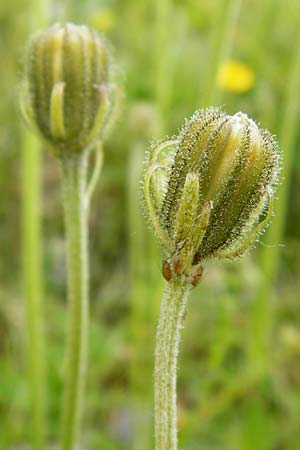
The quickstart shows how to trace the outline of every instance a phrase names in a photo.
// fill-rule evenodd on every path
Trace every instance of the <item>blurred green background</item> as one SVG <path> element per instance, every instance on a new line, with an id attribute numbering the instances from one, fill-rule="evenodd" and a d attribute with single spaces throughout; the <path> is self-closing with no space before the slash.
<path id="1" fill-rule="evenodd" d="M 140 206 L 140 180 L 144 155 L 150 142 L 166 135 L 172 136 L 196 108 L 219 104 L 229 113 L 243 111 L 277 136 L 283 153 L 284 168 L 272 225 L 251 253 L 238 262 L 211 262 L 206 265 L 203 282 L 193 291 L 185 323 L 181 348 L 178 393 L 180 449 L 188 450 L 300 450 L 300 168 L 299 135 L 300 113 L 300 4 L 298 0 L 102 0 L 36 3 L 26 0 L 9 0 L 0 2 L 0 343 L 0 449 L 29 448 L 31 415 L 26 368 L 24 294 L 22 286 L 22 209 L 24 130 L 18 107 L 18 94 L 25 40 L 44 24 L 67 20 L 89 24 L 107 36 L 114 48 L 115 77 L 123 86 L 124 98 L 114 130 L 105 145 L 104 169 L 91 207 L 90 228 L 91 295 L 91 324 L 89 334 L 89 367 L 82 440 L 84 449 L 124 450 L 149 450 L 153 447 L 152 410 L 152 376 L 155 330 L 163 281 L 160 272 L 162 256 L 149 231 Z M 60 190 L 60 175 L 57 160 L 43 151 L 41 164 L 42 190 L 40 217 L 42 229 L 43 306 L 45 321 L 47 440 L 50 446 L 58 440 L 66 321 L 64 237 Z M 36 17 L 40 5 L 45 11 Z"/>

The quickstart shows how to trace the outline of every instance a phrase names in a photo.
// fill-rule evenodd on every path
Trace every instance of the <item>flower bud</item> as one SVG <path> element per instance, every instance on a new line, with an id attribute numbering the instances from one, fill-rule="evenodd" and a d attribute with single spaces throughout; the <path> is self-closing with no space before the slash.
<path id="1" fill-rule="evenodd" d="M 204 260 L 215 257 L 237 258 L 241 256 L 252 245 L 268 223 L 271 215 L 272 199 L 280 165 L 280 159 L 277 145 L 272 136 L 265 130 L 261 130 L 246 114 L 240 113 L 230 116 L 218 109 L 209 109 L 196 112 L 186 124 L 176 139 L 164 142 L 152 148 L 148 157 L 144 183 L 144 197 L 150 219 L 168 257 L 163 266 L 169 280 L 174 276 L 187 276 L 192 284 L 196 284 L 196 276 L 202 272 L 199 268 Z"/>
<path id="2" fill-rule="evenodd" d="M 25 77 L 21 92 L 21 103 L 24 116 L 29 124 L 58 155 L 73 152 L 80 152 L 94 143 L 99 137 L 107 120 L 110 109 L 111 86 L 109 82 L 110 78 L 110 57 L 107 49 L 102 39 L 93 31 L 83 25 L 75 25 L 68 23 L 64 26 L 56 24 L 35 36 L 29 44 Z"/>

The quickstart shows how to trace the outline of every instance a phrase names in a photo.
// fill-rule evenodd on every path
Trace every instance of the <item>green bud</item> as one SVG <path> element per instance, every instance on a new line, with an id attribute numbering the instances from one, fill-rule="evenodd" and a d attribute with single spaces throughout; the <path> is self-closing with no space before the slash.
<path id="1" fill-rule="evenodd" d="M 196 267 L 209 258 L 218 257 L 236 258 L 241 256 L 252 245 L 268 223 L 271 215 L 272 200 L 280 166 L 280 158 L 277 145 L 273 137 L 265 130 L 260 129 L 246 114 L 240 113 L 230 116 L 218 109 L 209 109 L 196 112 L 186 124 L 176 139 L 164 142 L 152 148 L 149 154 L 144 182 L 144 198 L 151 222 L 167 254 L 167 259 L 164 266 L 170 280 L 170 273 L 187 276 L 194 285 Z"/>
<path id="2" fill-rule="evenodd" d="M 111 66 L 109 52 L 104 42 L 96 33 L 85 26 L 68 23 L 63 26 L 56 24 L 38 34 L 30 41 L 27 53 L 25 75 L 21 92 L 21 102 L 23 114 L 27 122 L 52 149 L 57 155 L 62 155 L 68 152 L 79 152 L 89 147 L 97 141 L 107 121 L 111 108 L 112 86 L 110 82 L 110 72 Z"/>

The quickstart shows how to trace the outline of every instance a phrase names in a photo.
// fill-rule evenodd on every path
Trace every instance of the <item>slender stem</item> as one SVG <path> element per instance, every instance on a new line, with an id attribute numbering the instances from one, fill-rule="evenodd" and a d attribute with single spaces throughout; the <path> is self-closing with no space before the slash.
<path id="1" fill-rule="evenodd" d="M 63 402 L 62 433 L 61 450 L 73 450 L 76 443 L 81 412 L 81 406 L 85 380 L 87 353 L 88 303 L 88 245 L 87 222 L 87 205 L 85 193 L 86 183 L 87 152 L 82 155 L 75 155 L 62 160 L 63 178 L 63 202 L 64 206 L 67 250 L 68 291 L 69 313 L 69 326 L 67 338 L 66 371 Z"/>
<path id="2" fill-rule="evenodd" d="M 177 450 L 177 431 L 176 392 L 177 365 L 180 337 L 180 331 L 184 317 L 188 297 L 190 290 L 190 286 L 181 281 L 171 281 L 166 285 L 161 308 L 156 338 L 155 363 L 155 371 L 154 375 L 155 383 L 155 450 Z"/>
<path id="3" fill-rule="evenodd" d="M 23 140 L 22 163 L 23 184 L 22 189 L 22 235 L 23 277 L 26 317 L 26 334 L 28 369 L 28 379 L 31 399 L 32 421 L 31 429 L 32 437 L 32 448 L 35 450 L 42 450 L 44 446 L 45 423 L 44 368 L 44 341 L 42 309 L 42 293 L 41 234 L 40 211 L 40 186 L 41 182 L 40 175 L 40 150 L 36 144 L 36 139 L 28 132 L 24 130 Z"/>
<path id="4" fill-rule="evenodd" d="M 40 146 L 37 140 L 25 127 L 22 135 L 23 143 L 21 154 L 22 196 L 21 232 L 22 252 L 22 271 L 26 321 L 25 325 L 26 331 L 27 362 L 28 368 L 28 384 L 30 392 L 31 412 L 31 446 L 33 450 L 44 450 L 46 429 L 45 368 L 45 341 L 43 310 L 42 238 L 41 225 L 41 157 Z M 31 0 L 25 3 L 29 11 L 27 32 L 40 27 L 46 22 L 48 6 L 48 0 Z"/>

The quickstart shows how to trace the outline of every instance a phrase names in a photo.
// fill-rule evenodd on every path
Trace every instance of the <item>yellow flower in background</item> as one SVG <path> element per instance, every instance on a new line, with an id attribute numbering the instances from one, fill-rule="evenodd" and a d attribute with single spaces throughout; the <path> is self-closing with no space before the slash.
<path id="1" fill-rule="evenodd" d="M 226 61 L 219 67 L 217 75 L 217 85 L 222 89 L 226 91 L 237 93 L 241 93 L 245 92 L 249 90 L 253 87 L 255 80 L 255 74 L 251 67 L 247 65 L 236 60 L 231 59 Z"/>
<path id="2" fill-rule="evenodd" d="M 90 18 L 89 22 L 91 26 L 99 31 L 103 32 L 107 32 L 114 28 L 116 21 L 116 17 L 112 9 L 107 8 L 103 8 L 95 12 Z"/>

